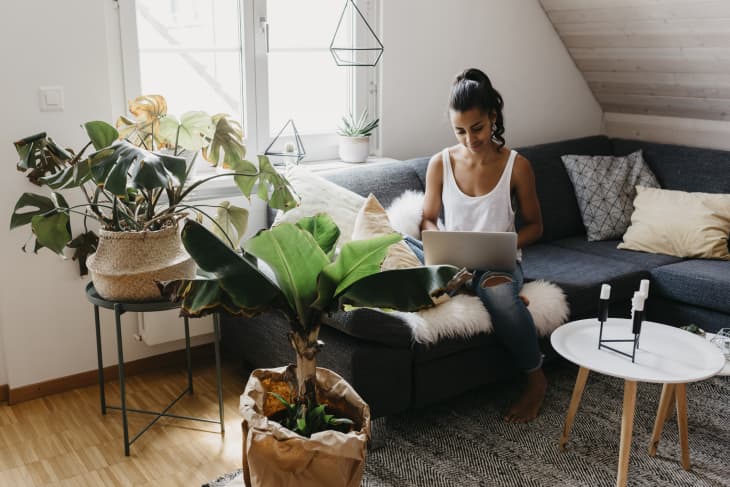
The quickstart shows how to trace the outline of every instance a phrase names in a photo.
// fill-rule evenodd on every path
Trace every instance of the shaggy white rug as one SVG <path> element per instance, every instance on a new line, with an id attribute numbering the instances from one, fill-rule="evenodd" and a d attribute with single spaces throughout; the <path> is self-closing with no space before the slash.
<path id="1" fill-rule="evenodd" d="M 412 313 L 400 312 L 392 312 L 411 327 L 414 341 L 425 344 L 433 344 L 444 338 L 472 336 L 479 333 L 493 331 L 491 318 L 478 297 L 467 295 L 457 295 L 443 303 L 430 309 Z M 569 308 L 566 297 L 561 289 L 557 285 L 544 281 L 534 281 L 525 284 L 521 292 L 530 302 L 527 310 L 532 314 L 539 336 L 546 336 L 559 326 L 566 322 L 569 316 Z M 387 210 L 391 226 L 397 231 L 420 239 L 420 223 L 422 215 L 423 192 L 407 191 L 394 200 Z"/>

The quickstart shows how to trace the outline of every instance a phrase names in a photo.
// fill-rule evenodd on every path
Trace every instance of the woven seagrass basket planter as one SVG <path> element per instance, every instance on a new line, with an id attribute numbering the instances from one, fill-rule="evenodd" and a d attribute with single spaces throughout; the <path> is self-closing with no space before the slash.
<path id="1" fill-rule="evenodd" d="M 125 232 L 100 231 L 97 251 L 88 258 L 87 263 L 91 278 L 98 293 L 102 298 L 113 301 L 152 301 L 161 299 L 160 292 L 155 282 L 179 279 L 191 278 L 195 276 L 196 265 L 184 249 L 177 225 L 173 225 L 157 231 Z"/>

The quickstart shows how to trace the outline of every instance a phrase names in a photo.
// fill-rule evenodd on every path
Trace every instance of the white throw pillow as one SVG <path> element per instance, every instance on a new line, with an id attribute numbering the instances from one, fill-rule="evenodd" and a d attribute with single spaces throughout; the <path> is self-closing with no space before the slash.
<path id="1" fill-rule="evenodd" d="M 352 240 L 362 240 L 390 234 L 394 231 L 385 210 L 374 195 L 370 194 L 358 214 L 355 222 Z M 401 269 L 405 268 L 420 267 L 421 263 L 413 252 L 405 242 L 401 241 L 390 246 L 386 257 L 381 265 L 381 270 Z"/>
<path id="2" fill-rule="evenodd" d="M 617 248 L 664 254 L 685 258 L 697 258 L 730 260 L 728 249 L 728 235 L 730 231 L 730 194 L 720 194 L 657 189 L 637 186 L 637 195 L 634 201 L 634 211 L 631 217 L 631 225 L 623 236 L 623 241 Z"/>
<path id="3" fill-rule="evenodd" d="M 365 198 L 343 187 L 331 182 L 301 166 L 294 166 L 286 173 L 286 177 L 301 199 L 300 205 L 286 212 L 279 211 L 272 225 L 275 226 L 281 223 L 295 223 L 304 217 L 312 216 L 321 213 L 326 213 L 333 219 L 340 229 L 340 237 L 337 243 L 337 247 L 351 240 L 355 221 L 358 213 L 364 202 Z"/>

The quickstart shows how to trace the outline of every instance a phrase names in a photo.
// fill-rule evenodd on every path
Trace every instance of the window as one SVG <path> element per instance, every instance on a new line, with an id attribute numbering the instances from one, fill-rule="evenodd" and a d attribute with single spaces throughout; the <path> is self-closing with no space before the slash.
<path id="1" fill-rule="evenodd" d="M 169 113 L 179 115 L 188 110 L 204 110 L 210 113 L 226 112 L 238 118 L 243 125 L 249 154 L 262 153 L 289 118 L 294 121 L 302 137 L 308 160 L 337 158 L 336 128 L 345 113 L 367 109 L 373 115 L 376 111 L 376 71 L 372 68 L 336 66 L 329 52 L 329 45 L 344 5 L 344 0 L 319 0 L 312 2 L 295 0 L 119 0 L 126 99 L 132 99 L 140 94 L 159 93 L 167 97 Z M 369 19 L 375 19 L 375 0 L 360 0 L 357 5 Z"/>

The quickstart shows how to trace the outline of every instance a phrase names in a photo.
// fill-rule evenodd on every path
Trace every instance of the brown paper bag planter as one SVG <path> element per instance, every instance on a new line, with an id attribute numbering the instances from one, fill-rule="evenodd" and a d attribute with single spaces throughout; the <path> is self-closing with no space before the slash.
<path id="1" fill-rule="evenodd" d="M 297 388 L 290 385 L 294 380 L 294 366 L 271 369 L 258 369 L 252 372 L 240 401 L 240 412 L 243 418 L 243 463 L 244 481 L 247 487 L 277 486 L 282 487 L 359 487 L 365 466 L 366 448 L 370 435 L 370 414 L 369 407 L 349 384 L 337 374 L 321 367 L 316 369 L 317 401 L 327 405 L 328 412 L 351 419 L 355 423 L 351 432 L 347 433 L 331 430 L 315 433 L 309 438 L 297 434 L 269 418 L 283 408 L 282 404 L 268 392 L 275 392 L 290 400 Z"/>
<path id="2" fill-rule="evenodd" d="M 161 299 L 161 294 L 155 281 L 166 281 L 178 279 L 190 279 L 195 277 L 196 264 L 187 253 L 182 244 L 177 225 L 170 225 L 160 230 L 135 232 L 131 231 L 117 232 L 101 230 L 97 251 L 88 258 L 87 265 L 98 294 L 105 299 L 112 301 L 148 301 Z"/>

